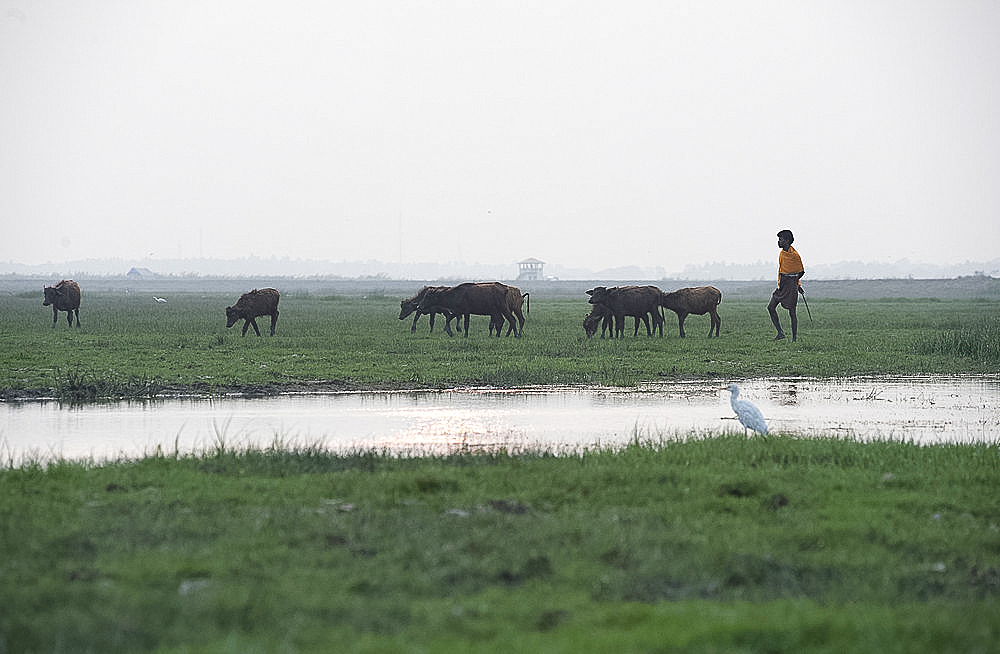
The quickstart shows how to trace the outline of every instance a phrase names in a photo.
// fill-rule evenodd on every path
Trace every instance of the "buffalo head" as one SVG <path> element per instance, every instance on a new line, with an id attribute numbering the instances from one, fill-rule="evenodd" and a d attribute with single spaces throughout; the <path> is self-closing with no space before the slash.
<path id="1" fill-rule="evenodd" d="M 585 292 L 591 296 L 588 303 L 595 304 L 603 303 L 609 297 L 609 288 L 601 286 L 587 291 Z"/>

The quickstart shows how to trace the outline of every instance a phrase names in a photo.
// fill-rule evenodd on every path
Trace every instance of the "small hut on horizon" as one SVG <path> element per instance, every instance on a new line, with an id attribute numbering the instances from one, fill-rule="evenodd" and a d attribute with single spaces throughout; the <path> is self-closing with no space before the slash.
<path id="1" fill-rule="evenodd" d="M 529 258 L 518 262 L 519 272 L 517 280 L 530 280 L 535 281 L 544 279 L 543 270 L 544 262 L 534 258 Z"/>

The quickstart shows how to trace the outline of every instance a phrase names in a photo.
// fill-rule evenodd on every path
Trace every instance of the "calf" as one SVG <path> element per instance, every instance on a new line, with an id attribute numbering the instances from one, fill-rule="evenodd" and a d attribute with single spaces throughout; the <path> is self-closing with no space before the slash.
<path id="1" fill-rule="evenodd" d="M 54 286 L 47 286 L 43 287 L 44 297 L 43 306 L 52 306 L 53 314 L 53 329 L 56 325 L 59 311 L 66 311 L 69 326 L 73 327 L 73 317 L 76 316 L 76 326 L 80 328 L 79 309 L 81 298 L 81 291 L 79 286 L 74 280 L 63 280 Z"/>
<path id="2" fill-rule="evenodd" d="M 243 319 L 244 323 L 242 330 L 242 336 L 246 335 L 248 327 L 252 326 L 257 336 L 261 335 L 255 318 L 266 315 L 271 317 L 270 330 L 271 337 L 275 335 L 275 329 L 279 313 L 278 306 L 280 295 L 278 291 L 272 288 L 255 289 L 240 296 L 235 305 L 226 308 L 227 322 L 227 328 L 232 327 L 238 320 Z"/>
<path id="3" fill-rule="evenodd" d="M 602 339 L 605 338 L 605 333 L 610 332 L 614 336 L 613 325 L 613 315 L 610 309 L 601 304 L 594 304 L 589 314 L 585 316 L 583 324 L 587 337 L 591 338 L 596 332 L 599 325 L 601 327 Z"/>
<path id="4" fill-rule="evenodd" d="M 654 286 L 626 286 L 624 287 L 597 287 L 585 292 L 591 296 L 589 303 L 596 305 L 602 305 L 609 309 L 615 319 L 615 337 L 624 336 L 624 324 L 626 316 L 632 316 L 636 319 L 635 334 L 637 336 L 638 322 L 640 318 L 646 326 L 648 336 L 658 329 L 662 336 L 662 317 L 659 306 L 660 289 Z M 653 328 L 650 330 L 649 315 L 653 318 Z"/>
<path id="5" fill-rule="evenodd" d="M 601 339 L 605 338 L 605 333 L 614 338 L 614 316 L 610 309 L 602 304 L 592 305 L 591 311 L 584 319 L 583 325 L 588 338 L 591 338 L 596 332 L 599 325 L 601 329 Z M 649 327 L 648 318 L 645 314 L 642 318 L 633 316 L 634 322 L 634 335 L 637 335 L 640 318 L 647 327 Z"/>
<path id="6" fill-rule="evenodd" d="M 424 286 L 415 295 L 400 302 L 401 309 L 399 319 L 402 320 L 406 318 L 411 314 L 415 313 L 411 327 L 411 333 L 415 333 L 418 319 L 422 315 L 429 314 L 430 331 L 433 331 L 436 313 L 442 313 L 448 320 L 452 317 L 451 313 L 439 307 L 427 307 L 425 311 L 420 310 L 420 303 L 430 289 L 444 290 L 450 287 L 445 286 L 438 286 L 436 287 Z"/>
<path id="7" fill-rule="evenodd" d="M 687 314 L 702 315 L 709 312 L 711 321 L 708 337 L 711 338 L 714 331 L 716 337 L 720 336 L 721 320 L 716 308 L 721 302 L 722 294 L 717 288 L 709 286 L 684 288 L 668 293 L 661 293 L 660 305 L 675 312 L 678 317 L 680 337 L 685 338 L 684 323 Z"/>

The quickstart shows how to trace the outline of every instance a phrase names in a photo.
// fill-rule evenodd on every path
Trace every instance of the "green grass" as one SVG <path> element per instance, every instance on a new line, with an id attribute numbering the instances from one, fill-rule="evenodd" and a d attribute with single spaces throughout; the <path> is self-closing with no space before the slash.
<path id="1" fill-rule="evenodd" d="M 502 452 L 402 459 L 365 451 L 338 457 L 310 447 L 234 451 L 223 444 L 199 456 L 159 455 L 97 466 L 85 463 L 25 464 L 0 470 L 0 651 L 309 652 L 313 651 L 882 652 L 995 651 L 1000 635 L 1000 519 L 1000 451 L 996 445 L 955 446 L 728 435 L 667 444 L 634 443 L 617 451 L 517 454 Z"/>
<path id="2" fill-rule="evenodd" d="M 1000 318 L 992 316 L 979 323 L 964 327 L 951 329 L 925 337 L 918 344 L 918 352 L 930 355 L 940 355 L 975 360 L 994 365 L 1000 364 Z"/>
<path id="3" fill-rule="evenodd" d="M 687 339 L 678 339 L 674 315 L 668 313 L 665 338 L 585 339 L 581 321 L 589 308 L 584 299 L 534 297 L 523 338 L 488 339 L 486 317 L 474 317 L 470 338 L 444 336 L 440 326 L 430 334 L 424 317 L 416 334 L 409 333 L 410 320 L 398 321 L 398 298 L 379 295 L 360 297 L 285 294 L 276 337 L 239 336 L 240 325 L 226 331 L 223 308 L 234 301 L 232 295 L 217 293 L 174 293 L 168 304 L 154 304 L 148 298 L 109 293 L 87 293 L 81 312 L 82 328 L 51 327 L 51 314 L 34 296 L 0 296 L 0 396 L 57 395 L 73 402 L 99 397 L 144 397 L 181 392 L 211 393 L 246 387 L 265 392 L 286 388 L 428 388 L 469 385 L 590 384 L 629 386 L 644 382 L 695 377 L 819 376 L 984 373 L 996 372 L 1000 347 L 1000 303 L 992 300 L 810 300 L 815 320 L 800 316 L 800 340 L 776 342 L 762 301 L 723 300 L 721 339 L 707 339 L 708 317 L 691 315 L 686 322 Z"/>
<path id="4" fill-rule="evenodd" d="M 213 450 L 189 456 L 163 452 L 118 462 L 6 461 L 0 467 L 0 652 L 622 651 L 627 652 L 990 652 L 1000 640 L 1000 450 L 996 444 L 922 447 L 911 443 L 725 435 L 663 444 L 636 442 L 619 450 L 518 453 L 502 451 L 408 458 L 364 451 L 338 456 L 309 445 L 233 450 L 220 439 Z M 682 378 L 997 373 L 1000 306 L 995 300 L 837 300 L 809 297 L 815 321 L 801 315 L 799 342 L 775 342 L 763 301 L 723 300 L 721 339 L 706 339 L 708 317 L 689 316 L 683 341 L 669 315 L 665 338 L 585 339 L 585 299 L 533 297 L 524 339 L 487 339 L 485 318 L 474 319 L 470 339 L 428 333 L 426 317 L 414 335 L 398 316 L 398 297 L 284 294 L 277 337 L 239 337 L 239 326 L 226 331 L 223 310 L 235 296 L 221 293 L 172 293 L 168 304 L 112 293 L 85 293 L 81 329 L 53 328 L 36 292 L 0 296 L 0 397 L 57 396 L 69 402 L 239 390 L 265 393 L 294 388 L 429 388 L 466 385 L 587 384 L 628 385 Z"/>

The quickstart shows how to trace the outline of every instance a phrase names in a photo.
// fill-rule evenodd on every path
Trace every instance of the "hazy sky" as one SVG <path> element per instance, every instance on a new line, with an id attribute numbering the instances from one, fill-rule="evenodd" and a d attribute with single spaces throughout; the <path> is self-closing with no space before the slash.
<path id="1" fill-rule="evenodd" d="M 0 1 L 0 260 L 29 264 L 90 258 L 281 257 L 350 261 L 507 263 L 531 257 L 566 266 L 659 266 L 669 271 L 708 261 L 752 262 L 777 258 L 775 231 L 790 227 L 806 263 L 912 260 L 947 263 L 1000 257 L 1000 2 L 993 0 L 646 2 L 575 0 L 570 2 L 380 1 Z"/>

